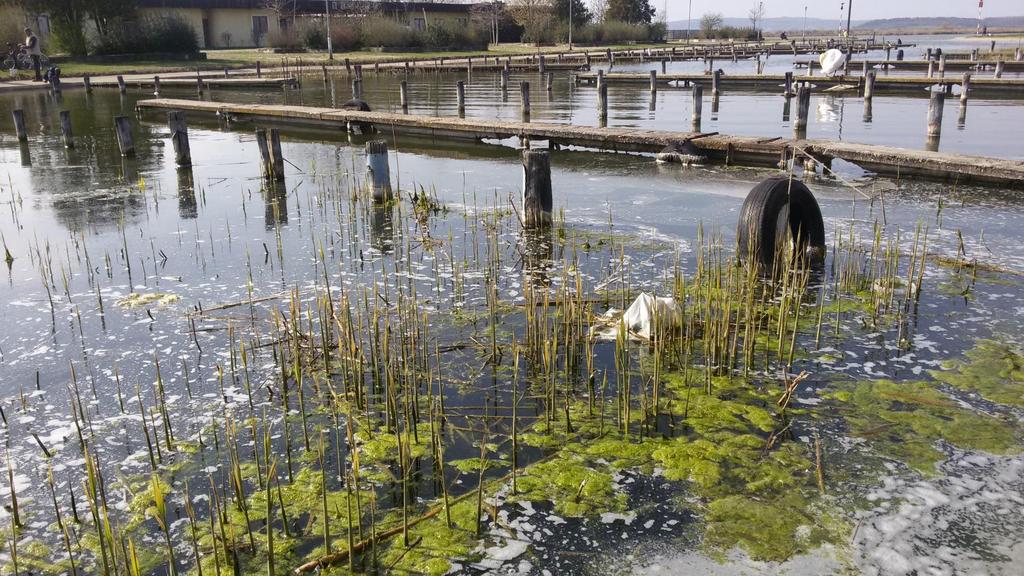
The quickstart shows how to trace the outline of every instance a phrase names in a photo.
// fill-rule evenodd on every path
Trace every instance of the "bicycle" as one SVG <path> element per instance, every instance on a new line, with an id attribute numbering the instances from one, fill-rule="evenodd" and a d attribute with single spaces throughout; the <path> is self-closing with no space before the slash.
<path id="1" fill-rule="evenodd" d="M 3 61 L 3 68 L 13 72 L 17 70 L 30 70 L 34 67 L 32 59 L 23 46 L 7 43 L 8 51 Z M 49 66 L 49 58 L 44 54 L 40 54 L 39 59 L 40 70 L 44 69 Z"/>

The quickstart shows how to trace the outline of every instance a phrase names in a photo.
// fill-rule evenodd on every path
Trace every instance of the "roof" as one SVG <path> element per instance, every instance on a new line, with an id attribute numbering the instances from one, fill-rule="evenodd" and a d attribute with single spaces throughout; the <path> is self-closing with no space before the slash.
<path id="1" fill-rule="evenodd" d="M 330 10 L 339 12 L 358 12 L 363 13 L 376 10 L 387 13 L 395 13 L 413 11 L 460 13 L 468 13 L 474 4 L 470 3 L 411 2 L 362 0 L 330 0 Z M 267 9 L 268 0 L 136 0 L 139 7 L 147 8 L 192 9 Z M 325 0 L 293 0 L 295 12 L 318 14 L 325 12 Z M 281 3 L 287 6 L 287 0 Z"/>

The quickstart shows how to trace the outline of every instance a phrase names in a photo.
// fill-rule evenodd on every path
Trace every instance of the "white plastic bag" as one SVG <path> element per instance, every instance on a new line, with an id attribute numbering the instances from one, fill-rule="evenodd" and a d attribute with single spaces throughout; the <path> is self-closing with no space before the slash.
<path id="1" fill-rule="evenodd" d="M 647 293 L 641 293 L 625 312 L 621 321 L 629 332 L 642 338 L 649 339 L 656 327 L 659 331 L 663 332 L 680 325 L 682 320 L 682 310 L 679 304 L 671 297 L 656 297 Z"/>

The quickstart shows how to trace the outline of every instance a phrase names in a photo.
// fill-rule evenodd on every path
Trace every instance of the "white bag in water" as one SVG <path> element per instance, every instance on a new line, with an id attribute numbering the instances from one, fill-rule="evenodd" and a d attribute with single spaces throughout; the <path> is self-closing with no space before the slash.
<path id="1" fill-rule="evenodd" d="M 837 49 L 830 49 L 819 55 L 819 60 L 822 70 L 825 75 L 833 75 L 844 65 L 846 56 L 843 52 Z"/>
<path id="2" fill-rule="evenodd" d="M 655 325 L 662 331 L 679 326 L 682 321 L 682 310 L 679 304 L 671 297 L 656 297 L 647 293 L 641 293 L 623 315 L 622 321 L 629 332 L 646 339 L 650 338 Z"/>

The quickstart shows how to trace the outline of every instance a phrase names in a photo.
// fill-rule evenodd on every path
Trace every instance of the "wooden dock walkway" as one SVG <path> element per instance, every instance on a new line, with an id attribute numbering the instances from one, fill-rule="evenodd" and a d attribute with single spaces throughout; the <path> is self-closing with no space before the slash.
<path id="1" fill-rule="evenodd" d="M 424 116 L 377 112 L 363 112 L 304 106 L 245 104 L 174 99 L 151 99 L 137 102 L 138 113 L 177 110 L 192 114 L 221 115 L 249 121 L 286 123 L 342 130 L 352 123 L 372 123 L 384 134 L 398 133 L 409 134 L 435 139 L 494 140 L 518 138 L 522 141 L 548 141 L 552 147 L 575 146 L 605 151 L 657 153 L 669 144 L 690 140 L 709 160 L 738 165 L 777 167 L 792 156 L 810 156 L 828 165 L 832 159 L 846 160 L 874 172 L 896 177 L 919 176 L 953 182 L 980 182 L 1024 189 L 1024 162 L 1018 161 L 911 150 L 882 146 L 807 140 L 729 136 L 716 133 L 673 132 L 620 128 L 604 128 L 542 123 L 516 122 Z"/>
<path id="2" fill-rule="evenodd" d="M 928 71 L 930 64 L 937 74 L 939 67 L 939 60 L 866 60 L 869 69 L 883 69 L 911 71 Z M 960 72 L 991 71 L 995 69 L 997 60 L 979 60 L 975 61 L 946 59 L 945 64 L 945 72 Z M 1024 61 L 1003 60 L 1003 73 L 1015 73 L 1024 72 Z M 820 70 L 820 65 L 817 59 L 795 59 L 794 66 L 798 68 L 806 68 L 810 65 Z M 852 71 L 862 69 L 865 60 L 852 59 L 848 67 Z"/>
<path id="3" fill-rule="evenodd" d="M 201 80 L 203 87 L 222 89 L 244 89 L 267 88 L 297 87 L 299 83 L 295 77 L 218 77 L 204 76 Z M 168 78 L 160 77 L 160 87 L 196 87 L 199 81 L 198 77 L 176 77 Z M 155 76 L 151 77 L 135 78 L 131 80 L 125 80 L 125 85 L 142 88 L 155 87 Z M 93 87 L 117 87 L 118 83 L 116 79 L 103 78 L 90 80 Z M 66 83 L 62 83 L 65 88 L 70 85 Z"/>
<path id="4" fill-rule="evenodd" d="M 962 81 L 962 75 L 947 75 L 943 78 L 935 77 L 930 78 L 919 76 L 893 76 L 877 75 L 875 82 L 875 91 L 923 90 L 935 86 L 942 86 L 947 92 L 951 92 L 952 87 L 960 85 Z M 745 87 L 750 88 L 781 87 L 785 81 L 785 76 L 781 74 L 723 74 L 720 78 L 720 89 Z M 1000 79 L 971 77 L 970 88 L 972 94 L 984 93 L 1024 95 L 1024 79 Z M 841 85 L 851 85 L 861 88 L 863 84 L 863 76 L 821 76 L 794 75 L 793 83 L 807 82 L 813 85 L 830 87 Z M 660 85 L 681 84 L 686 87 L 695 82 L 701 83 L 707 88 L 712 82 L 711 74 L 693 73 L 670 73 L 657 75 L 656 80 Z M 628 84 L 648 86 L 650 81 L 650 73 L 606 73 L 603 78 L 610 84 Z M 597 73 L 588 72 L 576 74 L 576 83 L 596 84 Z"/>

